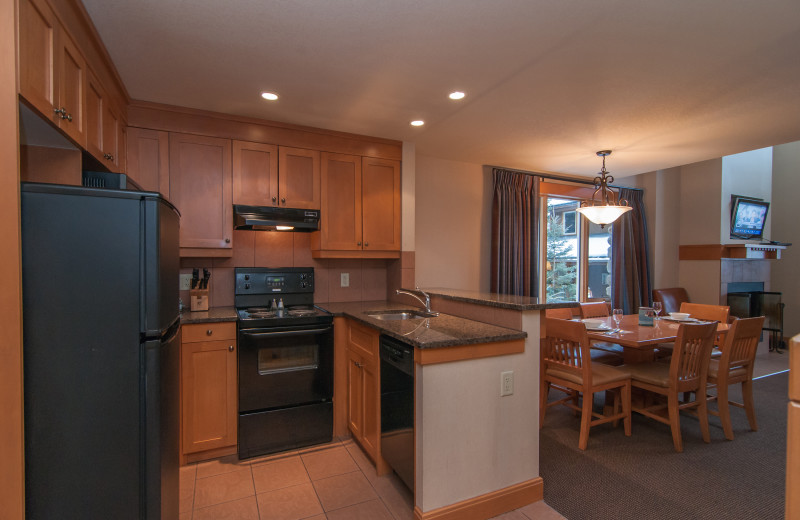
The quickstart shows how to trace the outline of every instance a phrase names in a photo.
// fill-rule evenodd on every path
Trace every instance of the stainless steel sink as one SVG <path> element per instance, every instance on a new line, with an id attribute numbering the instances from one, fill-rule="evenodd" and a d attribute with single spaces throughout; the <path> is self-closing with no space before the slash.
<path id="1" fill-rule="evenodd" d="M 366 314 L 373 318 L 381 320 L 398 320 L 421 319 L 432 317 L 434 316 L 423 311 L 407 310 L 386 310 L 384 311 L 367 311 Z"/>

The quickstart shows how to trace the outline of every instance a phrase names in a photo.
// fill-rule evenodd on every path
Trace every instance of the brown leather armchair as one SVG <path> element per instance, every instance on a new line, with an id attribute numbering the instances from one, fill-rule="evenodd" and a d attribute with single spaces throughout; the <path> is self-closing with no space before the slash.
<path id="1" fill-rule="evenodd" d="M 663 313 L 666 314 L 672 312 L 680 312 L 681 303 L 685 302 L 689 302 L 689 298 L 685 289 L 681 287 L 676 288 L 653 289 L 653 301 L 660 301 L 662 304 Z"/>

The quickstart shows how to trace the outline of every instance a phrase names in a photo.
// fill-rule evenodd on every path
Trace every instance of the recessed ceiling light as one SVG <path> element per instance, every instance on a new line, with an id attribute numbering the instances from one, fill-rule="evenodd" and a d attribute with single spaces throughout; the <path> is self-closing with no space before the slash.
<path id="1" fill-rule="evenodd" d="M 424 121 L 420 120 L 415 120 L 410 122 L 410 125 L 413 126 L 419 127 L 424 125 Z"/>
<path id="2" fill-rule="evenodd" d="M 449 94 L 449 98 L 453 100 L 459 100 L 464 98 L 466 93 L 458 91 L 454 91 Z"/>
<path id="3" fill-rule="evenodd" d="M 267 100 L 273 101 L 278 99 L 278 95 L 271 92 L 261 92 L 261 97 Z"/>

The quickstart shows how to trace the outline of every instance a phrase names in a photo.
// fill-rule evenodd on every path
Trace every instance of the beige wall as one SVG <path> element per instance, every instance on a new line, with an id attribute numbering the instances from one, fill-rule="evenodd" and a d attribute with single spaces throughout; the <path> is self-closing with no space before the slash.
<path id="1" fill-rule="evenodd" d="M 416 280 L 420 287 L 439 287 L 489 291 L 491 232 L 491 176 L 479 165 L 445 160 L 417 155 L 415 172 L 416 186 L 416 223 L 415 232 L 416 254 Z"/>
<path id="2" fill-rule="evenodd" d="M 683 245 L 719 243 L 721 206 L 719 193 L 722 182 L 722 158 L 682 166 L 680 177 L 680 205 L 674 209 L 679 210 L 680 224 L 679 243 Z"/>
<path id="3" fill-rule="evenodd" d="M 772 193 L 772 147 L 760 149 L 728 156 L 722 158 L 722 181 L 720 193 L 720 243 L 744 243 L 748 240 L 730 239 L 730 227 L 731 195 L 740 195 L 762 199 L 770 201 Z M 764 231 L 764 237 L 769 239 L 771 231 L 772 210 L 767 215 L 767 219 Z"/>
<path id="4" fill-rule="evenodd" d="M 800 191 L 800 141 L 773 147 L 773 171 L 771 203 L 770 211 L 772 227 L 770 237 L 775 240 L 792 243 L 792 246 L 783 251 L 781 260 L 771 262 L 771 290 L 783 292 L 782 300 L 786 305 L 784 315 L 784 335 L 789 337 L 800 333 L 800 277 L 797 272 L 798 260 L 800 256 L 800 213 L 797 195 Z"/>

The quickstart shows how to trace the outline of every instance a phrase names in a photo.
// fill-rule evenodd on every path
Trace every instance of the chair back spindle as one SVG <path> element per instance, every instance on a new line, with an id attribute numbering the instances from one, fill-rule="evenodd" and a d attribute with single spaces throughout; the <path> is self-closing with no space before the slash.
<path id="1" fill-rule="evenodd" d="M 717 322 L 702 324 L 681 324 L 675 343 L 670 368 L 670 378 L 676 382 L 679 392 L 695 389 L 705 384 L 704 378 L 707 371 L 717 326 Z"/>

